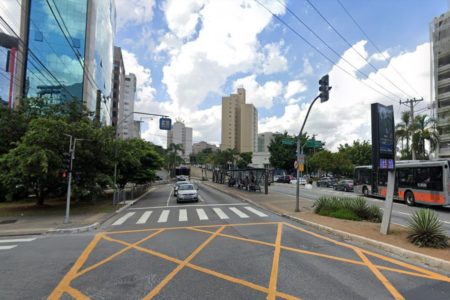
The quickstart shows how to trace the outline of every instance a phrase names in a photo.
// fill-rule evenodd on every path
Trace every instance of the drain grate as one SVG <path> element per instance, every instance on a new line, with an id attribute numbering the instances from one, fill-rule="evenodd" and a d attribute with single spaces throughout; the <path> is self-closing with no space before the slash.
<path id="1" fill-rule="evenodd" d="M 12 219 L 10 220 L 4 220 L 0 221 L 0 225 L 5 224 L 9 224 L 16 223 L 17 221 L 17 219 Z"/>

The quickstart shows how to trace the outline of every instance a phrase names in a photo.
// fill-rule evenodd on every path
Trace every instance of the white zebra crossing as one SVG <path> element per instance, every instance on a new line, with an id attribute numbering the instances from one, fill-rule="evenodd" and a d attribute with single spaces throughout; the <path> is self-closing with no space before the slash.
<path id="1" fill-rule="evenodd" d="M 211 210 L 200 208 L 191 209 L 195 211 L 194 215 L 195 215 L 194 219 L 198 221 L 204 221 L 217 219 L 217 217 L 221 220 L 226 220 L 232 218 L 236 218 L 246 219 L 252 217 L 269 217 L 266 213 L 260 211 L 250 206 L 242 207 L 247 211 L 243 212 L 242 208 L 238 209 L 237 207 L 211 207 Z M 146 210 L 138 217 L 136 222 L 131 220 L 136 218 L 132 218 L 137 212 L 128 212 L 111 224 L 114 226 L 123 225 L 126 221 L 135 222 L 136 225 L 141 225 L 156 221 L 158 223 L 165 223 L 169 222 L 169 217 L 171 214 L 171 209 L 165 209 L 160 211 Z M 188 222 L 188 209 L 182 208 L 183 209 L 173 210 L 173 211 L 178 217 L 178 222 Z M 232 211 L 231 215 L 226 210 Z"/>
<path id="2" fill-rule="evenodd" d="M 35 240 L 37 238 L 23 238 L 19 239 L 8 239 L 0 240 L 0 244 L 14 244 L 12 245 L 0 245 L 0 250 L 10 250 L 16 248 L 18 245 L 16 243 L 26 242 L 30 242 Z"/>

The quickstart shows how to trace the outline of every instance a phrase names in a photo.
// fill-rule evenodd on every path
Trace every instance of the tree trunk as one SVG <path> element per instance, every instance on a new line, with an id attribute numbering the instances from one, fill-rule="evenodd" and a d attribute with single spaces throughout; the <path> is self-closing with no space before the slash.
<path id="1" fill-rule="evenodd" d="M 45 198 L 43 189 L 40 185 L 38 189 L 37 188 L 36 197 L 37 195 L 36 205 L 42 207 L 44 204 Z"/>

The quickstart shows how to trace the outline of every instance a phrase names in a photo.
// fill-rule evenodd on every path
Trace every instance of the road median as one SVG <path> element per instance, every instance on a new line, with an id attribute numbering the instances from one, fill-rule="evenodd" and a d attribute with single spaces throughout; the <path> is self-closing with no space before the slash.
<path id="1" fill-rule="evenodd" d="M 295 204 L 295 198 L 279 193 L 269 191 L 268 195 L 257 192 L 249 192 L 210 182 L 203 182 L 207 185 L 215 189 L 236 197 L 244 201 L 259 207 L 270 210 L 274 213 L 305 225 L 334 235 L 350 241 L 376 248 L 414 262 L 427 265 L 433 268 L 441 270 L 450 273 L 450 251 L 447 249 L 442 249 L 420 248 L 408 242 L 406 238 L 407 234 L 407 228 L 392 223 L 389 235 L 383 235 L 379 232 L 380 224 L 363 221 L 354 221 L 338 219 L 318 215 L 313 212 L 313 202 L 305 199 L 300 199 L 300 208 L 301 212 L 294 212 Z"/>

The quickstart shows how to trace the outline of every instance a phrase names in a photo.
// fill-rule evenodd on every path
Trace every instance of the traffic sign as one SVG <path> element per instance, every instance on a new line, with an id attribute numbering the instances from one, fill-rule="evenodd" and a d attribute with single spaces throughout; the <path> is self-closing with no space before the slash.
<path id="1" fill-rule="evenodd" d="M 296 140 L 292 139 L 284 138 L 286 139 L 282 139 L 282 144 L 285 145 L 295 145 L 295 141 Z"/>
<path id="2" fill-rule="evenodd" d="M 299 162 L 300 164 L 304 164 L 305 160 L 305 155 L 304 154 L 300 154 L 299 157 Z"/>
<path id="3" fill-rule="evenodd" d="M 304 171 L 304 164 L 300 164 L 299 167 L 299 171 L 302 172 Z"/>
<path id="4" fill-rule="evenodd" d="M 171 124 L 171 120 L 170 118 L 162 117 L 164 118 L 160 118 L 159 123 L 160 126 L 159 126 L 161 130 L 171 130 L 172 128 Z"/>
<path id="5" fill-rule="evenodd" d="M 315 140 L 308 140 L 307 142 L 306 140 L 306 145 L 304 145 L 308 148 L 319 148 L 323 146 L 321 145 L 323 145 L 321 141 Z"/>

